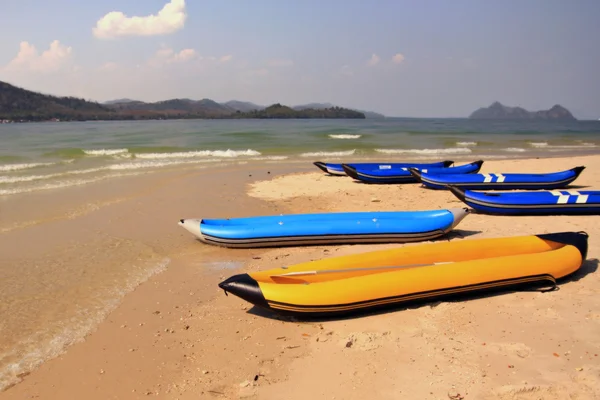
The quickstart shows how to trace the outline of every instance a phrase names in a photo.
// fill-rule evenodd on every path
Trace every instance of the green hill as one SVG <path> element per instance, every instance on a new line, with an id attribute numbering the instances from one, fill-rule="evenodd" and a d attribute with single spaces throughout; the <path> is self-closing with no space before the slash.
<path id="1" fill-rule="evenodd" d="M 0 81 L 0 120 L 19 122 L 58 120 L 64 121 L 85 120 L 125 120 L 187 118 L 187 119 L 272 118 L 365 118 L 364 114 L 356 111 L 338 107 L 296 110 L 279 104 L 257 110 L 242 111 L 240 108 L 248 110 L 251 103 L 244 104 L 229 102 L 232 106 L 218 103 L 210 99 L 195 100 L 187 99 L 173 99 L 151 103 L 124 99 L 108 102 L 103 104 L 74 97 L 60 97 L 43 94 L 23 89 Z"/>
<path id="2" fill-rule="evenodd" d="M 68 120 L 73 119 L 96 119 L 109 117 L 116 113 L 107 106 L 73 97 L 58 97 L 30 91 L 0 81 L 0 120 L 17 120 L 36 121 L 52 119 Z"/>

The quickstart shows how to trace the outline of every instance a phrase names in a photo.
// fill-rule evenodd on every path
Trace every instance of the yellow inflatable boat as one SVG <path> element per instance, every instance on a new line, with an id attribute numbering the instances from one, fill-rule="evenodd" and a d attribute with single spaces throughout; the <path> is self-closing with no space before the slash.
<path id="1" fill-rule="evenodd" d="M 369 310 L 410 302 L 444 298 L 458 294 L 528 286 L 556 286 L 556 279 L 564 277 L 578 270 L 586 258 L 588 234 L 584 232 L 562 232 L 556 233 L 514 237 L 464 240 L 418 245 L 326 259 L 252 273 L 235 275 L 220 283 L 219 287 L 255 305 L 285 314 L 312 316 L 329 316 Z"/>

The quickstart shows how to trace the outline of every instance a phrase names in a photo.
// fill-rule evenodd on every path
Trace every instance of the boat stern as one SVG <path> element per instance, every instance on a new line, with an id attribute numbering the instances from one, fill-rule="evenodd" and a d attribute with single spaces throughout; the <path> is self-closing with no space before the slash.
<path id="1" fill-rule="evenodd" d="M 465 202 L 466 202 L 466 194 L 465 190 L 463 190 L 457 187 L 452 185 L 448 185 L 447 188 L 448 186 L 449 191 L 457 197 L 460 201 Z"/>
<path id="2" fill-rule="evenodd" d="M 449 212 L 452 213 L 453 217 L 453 222 L 449 230 L 449 231 L 455 228 L 470 212 L 469 208 L 464 207 L 462 208 L 456 208 L 448 209 Z"/>
<path id="3" fill-rule="evenodd" d="M 325 163 L 318 161 L 312 163 L 317 167 L 324 172 L 329 173 L 329 172 Z"/>
<path id="4" fill-rule="evenodd" d="M 411 167 L 407 169 L 410 173 L 417 181 L 422 182 L 421 172 L 418 169 Z"/>
<path id="5" fill-rule="evenodd" d="M 191 233 L 199 239 L 203 241 L 204 241 L 204 237 L 200 229 L 200 224 L 202 220 L 200 219 L 180 219 L 178 223 L 181 226 L 189 232 Z"/>
<path id="6" fill-rule="evenodd" d="M 359 179 L 357 169 L 349 165 L 345 164 L 342 163 L 341 165 L 345 173 L 350 177 L 356 180 L 358 180 Z"/>
<path id="7" fill-rule="evenodd" d="M 256 306 L 265 308 L 269 308 L 268 304 L 257 281 L 248 274 L 247 273 L 234 275 L 219 283 L 218 286 L 226 293 L 224 294 L 230 293 Z"/>

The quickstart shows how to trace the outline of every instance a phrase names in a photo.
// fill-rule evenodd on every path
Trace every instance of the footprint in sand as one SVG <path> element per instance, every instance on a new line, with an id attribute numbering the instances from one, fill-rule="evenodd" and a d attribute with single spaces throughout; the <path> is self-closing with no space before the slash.
<path id="1" fill-rule="evenodd" d="M 494 390 L 488 395 L 484 397 L 485 399 L 508 400 L 536 400 L 540 399 L 549 400 L 557 400 L 567 398 L 565 391 L 551 386 L 532 386 L 526 385 L 522 386 L 512 385 L 506 385 Z"/>
<path id="2" fill-rule="evenodd" d="M 525 358 L 529 357 L 532 352 L 532 349 L 522 343 L 487 343 L 487 349 L 493 351 L 498 354 L 507 355 L 515 355 L 521 358 Z"/>

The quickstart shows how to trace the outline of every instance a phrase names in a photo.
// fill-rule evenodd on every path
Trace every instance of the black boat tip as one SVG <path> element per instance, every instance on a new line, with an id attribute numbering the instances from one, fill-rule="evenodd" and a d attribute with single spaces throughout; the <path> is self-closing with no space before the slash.
<path id="1" fill-rule="evenodd" d="M 313 164 L 323 171 L 326 172 L 328 172 L 325 163 L 318 161 L 314 162 L 313 163 Z"/>
<path id="2" fill-rule="evenodd" d="M 577 178 L 586 167 L 584 166 L 578 166 L 572 169 L 573 170 L 575 174 Z"/>
<path id="3" fill-rule="evenodd" d="M 582 262 L 586 261 L 588 249 L 588 233 L 584 231 L 580 231 L 578 232 L 561 232 L 555 233 L 541 234 L 535 235 L 542 239 L 553 241 L 558 243 L 562 243 L 568 245 L 572 245 L 578 249 L 580 253 L 582 258 Z"/>
<path id="4" fill-rule="evenodd" d="M 257 282 L 247 274 L 236 274 L 218 284 L 219 288 L 223 289 L 227 295 L 228 292 L 249 302 L 254 305 L 262 307 L 269 308 L 267 303 Z"/>
<path id="5" fill-rule="evenodd" d="M 449 185 L 446 187 L 460 200 L 464 202 L 465 202 L 466 196 L 465 191 L 455 186 Z"/>
<path id="6" fill-rule="evenodd" d="M 477 165 L 480 169 L 482 165 L 483 165 L 484 161 L 484 160 L 479 160 L 472 163 L 475 165 Z"/>
<path id="7" fill-rule="evenodd" d="M 419 181 L 421 181 L 421 172 L 417 169 L 413 167 L 408 168 L 408 170 L 411 174 L 414 177 Z"/>
<path id="8" fill-rule="evenodd" d="M 351 177 L 355 179 L 358 179 L 358 175 L 356 170 L 357 169 L 349 165 L 342 163 L 341 165 L 346 174 Z"/>
<path id="9" fill-rule="evenodd" d="M 450 160 L 446 160 L 442 162 L 444 167 L 448 167 L 452 165 L 453 163 L 454 165 L 454 161 Z"/>

